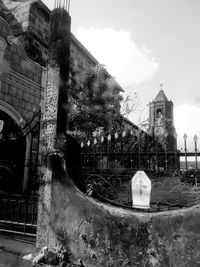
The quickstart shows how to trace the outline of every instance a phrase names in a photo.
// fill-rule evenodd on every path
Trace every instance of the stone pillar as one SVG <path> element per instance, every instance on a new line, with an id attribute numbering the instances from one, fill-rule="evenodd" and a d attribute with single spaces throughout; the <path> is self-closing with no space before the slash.
<path id="1" fill-rule="evenodd" d="M 42 162 L 43 164 L 41 172 L 41 176 L 40 195 L 38 211 L 38 218 L 37 241 L 37 246 L 40 247 L 47 245 L 48 241 L 48 229 L 50 212 L 51 194 L 51 190 L 52 172 L 48 163 L 48 158 L 51 154 L 56 152 L 56 127 L 58 99 L 59 86 L 59 68 L 57 64 L 54 67 L 49 65 L 47 67 L 47 82 L 45 98 L 45 112 L 42 119 L 44 128 L 42 138 L 42 147 L 43 145 L 42 152 Z"/>
<path id="2" fill-rule="evenodd" d="M 49 219 L 51 211 L 52 185 L 53 172 L 49 162 L 51 155 L 58 153 L 60 148 L 64 145 L 64 140 L 63 136 L 66 132 L 66 127 L 67 123 L 66 118 L 66 114 L 64 111 L 64 105 L 67 101 L 67 85 L 69 74 L 69 62 L 70 40 L 70 31 L 71 19 L 67 11 L 62 8 L 57 8 L 52 11 L 51 17 L 49 49 L 47 68 L 47 75 L 46 90 L 44 94 L 44 103 L 45 107 L 42 119 L 43 134 L 42 141 L 42 162 L 40 194 L 38 213 L 37 243 L 37 247 L 49 246 L 49 236 L 50 234 Z"/>

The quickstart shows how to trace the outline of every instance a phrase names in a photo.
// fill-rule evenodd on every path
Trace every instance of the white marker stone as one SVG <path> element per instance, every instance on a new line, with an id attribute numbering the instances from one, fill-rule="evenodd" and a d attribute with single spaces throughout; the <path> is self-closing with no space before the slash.
<path id="1" fill-rule="evenodd" d="M 150 207 L 151 188 L 151 181 L 148 177 L 144 171 L 137 171 L 135 175 L 133 177 L 131 182 L 132 194 L 132 207 L 137 208 L 145 209 L 149 209 Z"/>

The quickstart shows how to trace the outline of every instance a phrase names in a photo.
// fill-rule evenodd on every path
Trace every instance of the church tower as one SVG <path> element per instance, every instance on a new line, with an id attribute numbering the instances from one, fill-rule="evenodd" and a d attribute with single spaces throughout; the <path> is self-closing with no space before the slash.
<path id="1" fill-rule="evenodd" d="M 149 105 L 149 131 L 150 135 L 157 139 L 161 145 L 168 150 L 166 151 L 174 151 L 177 149 L 176 132 L 175 128 L 174 127 L 173 106 L 173 102 L 168 100 L 162 88 L 163 85 L 161 83 L 161 87 L 156 97 Z"/>

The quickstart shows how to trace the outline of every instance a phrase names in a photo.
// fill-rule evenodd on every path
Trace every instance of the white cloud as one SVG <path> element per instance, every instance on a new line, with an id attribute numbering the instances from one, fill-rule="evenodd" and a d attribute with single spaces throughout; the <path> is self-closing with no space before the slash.
<path id="1" fill-rule="evenodd" d="M 199 139 L 198 140 L 200 143 L 200 125 L 199 121 L 200 115 L 200 108 L 188 104 L 184 104 L 179 106 L 175 108 L 174 113 L 174 121 L 176 129 L 178 136 L 178 148 L 180 149 L 181 147 L 184 148 L 184 145 L 183 136 L 185 132 L 187 134 L 187 138 L 188 150 L 193 151 L 194 149 L 194 143 L 193 138 L 195 134 L 196 134 Z"/>
<path id="2" fill-rule="evenodd" d="M 126 86 L 132 84 L 139 84 L 144 81 L 151 80 L 158 68 L 158 64 L 150 51 L 146 47 L 138 48 L 135 43 L 131 38 L 130 32 L 122 30 L 118 31 L 110 28 L 106 29 L 102 29 L 92 28 L 88 29 L 81 27 L 78 31 L 76 35 L 81 42 L 100 63 L 104 64 L 109 73 L 114 76 L 119 83 L 123 86 Z"/>

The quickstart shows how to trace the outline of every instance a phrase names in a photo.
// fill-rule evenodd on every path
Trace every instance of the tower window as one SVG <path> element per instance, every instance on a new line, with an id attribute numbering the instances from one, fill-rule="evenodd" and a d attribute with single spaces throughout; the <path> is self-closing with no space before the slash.
<path id="1" fill-rule="evenodd" d="M 158 118 L 162 116 L 163 115 L 163 111 L 162 108 L 158 108 L 156 111 L 156 118 Z"/>

